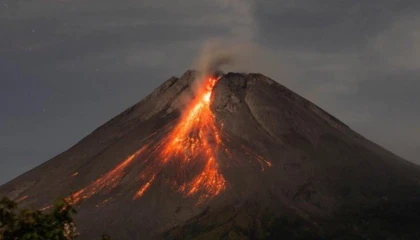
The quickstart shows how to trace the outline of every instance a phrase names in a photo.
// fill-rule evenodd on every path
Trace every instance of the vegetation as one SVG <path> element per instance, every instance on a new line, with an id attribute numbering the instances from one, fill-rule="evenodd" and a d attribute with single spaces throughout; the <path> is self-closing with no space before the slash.
<path id="1" fill-rule="evenodd" d="M 79 236 L 72 218 L 77 212 L 74 206 L 64 199 L 57 201 L 51 211 L 45 212 L 39 210 L 19 209 L 17 203 L 7 198 L 3 198 L 0 202 L 0 240 L 71 240 L 75 239 Z M 103 235 L 102 240 L 110 240 L 109 236 Z"/>

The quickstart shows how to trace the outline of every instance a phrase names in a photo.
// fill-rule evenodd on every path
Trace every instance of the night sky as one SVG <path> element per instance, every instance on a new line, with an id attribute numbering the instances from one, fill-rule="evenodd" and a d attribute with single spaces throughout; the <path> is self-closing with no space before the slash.
<path id="1" fill-rule="evenodd" d="M 249 55 L 242 67 L 246 72 L 260 72 L 272 78 L 323 108 L 366 137 L 408 160 L 419 163 L 420 135 L 420 73 L 420 1 L 371 0 L 367 1 L 341 0 L 266 0 L 255 2 L 248 0 L 165 0 L 122 0 L 118 1 L 100 0 L 0 0 L 0 184 L 7 181 L 64 151 L 111 118 L 138 101 L 171 76 L 179 76 L 192 66 L 204 43 L 212 39 L 232 39 L 253 44 L 258 50 Z"/>

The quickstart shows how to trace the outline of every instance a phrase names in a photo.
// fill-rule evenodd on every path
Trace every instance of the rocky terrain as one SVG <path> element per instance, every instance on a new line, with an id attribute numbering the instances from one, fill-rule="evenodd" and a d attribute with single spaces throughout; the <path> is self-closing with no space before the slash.
<path id="1" fill-rule="evenodd" d="M 58 196 L 68 197 L 80 206 L 76 221 L 82 239 L 92 239 L 100 233 L 108 233 L 115 239 L 420 239 L 420 167 L 393 154 L 366 139 L 320 108 L 273 80 L 261 74 L 226 73 L 211 77 L 215 82 L 199 78 L 197 72 L 188 70 L 180 78 L 172 77 L 141 101 L 101 126 L 68 150 L 0 187 L 0 196 L 7 196 L 20 201 L 23 205 L 47 210 Z M 209 84 L 203 91 L 202 84 Z"/>

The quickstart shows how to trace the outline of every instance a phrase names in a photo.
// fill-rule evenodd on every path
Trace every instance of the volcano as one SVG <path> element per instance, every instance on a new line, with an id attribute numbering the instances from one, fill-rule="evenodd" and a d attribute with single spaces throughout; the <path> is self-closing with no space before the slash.
<path id="1" fill-rule="evenodd" d="M 81 239 L 93 239 L 105 232 L 115 239 L 420 239 L 420 167 L 397 156 L 366 139 L 320 108 L 273 80 L 260 74 L 220 73 L 204 76 L 196 71 L 188 70 L 180 78 L 172 77 L 141 101 L 101 126 L 68 150 L 0 187 L 0 196 L 8 196 L 26 206 L 47 211 L 56 198 L 62 196 L 79 206 L 76 222 Z"/>

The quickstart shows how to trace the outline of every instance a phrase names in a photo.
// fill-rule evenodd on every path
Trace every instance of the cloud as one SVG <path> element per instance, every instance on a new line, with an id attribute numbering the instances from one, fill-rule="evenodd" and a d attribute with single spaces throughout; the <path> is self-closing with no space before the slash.
<path id="1" fill-rule="evenodd" d="M 373 41 L 373 46 L 372 51 L 389 66 L 395 68 L 409 70 L 413 70 L 420 69 L 420 17 L 410 15 L 400 19 L 393 23 L 391 27 L 377 36 Z"/>
<path id="2" fill-rule="evenodd" d="M 252 0 L 217 0 L 216 2 L 220 8 L 213 19 L 220 19 L 218 23 L 230 30 L 225 34 L 205 40 L 202 44 L 197 57 L 193 63 L 193 67 L 206 74 L 213 71 L 221 70 L 225 72 L 231 71 L 242 72 L 262 72 L 274 77 L 279 75 L 283 77 L 287 75 L 291 71 L 282 71 L 288 67 L 278 56 L 282 54 L 277 52 L 275 57 L 272 51 L 259 44 L 257 34 L 259 33 L 258 29 L 259 23 L 256 17 L 257 5 L 256 1 Z"/>
<path id="3" fill-rule="evenodd" d="M 252 41 L 256 32 L 256 25 L 254 13 L 255 9 L 254 4 L 255 4 L 254 0 L 219 0 L 215 1 L 218 2 L 226 12 L 226 15 L 228 19 L 228 25 L 231 30 L 232 38 L 243 41 L 248 42 Z"/>

